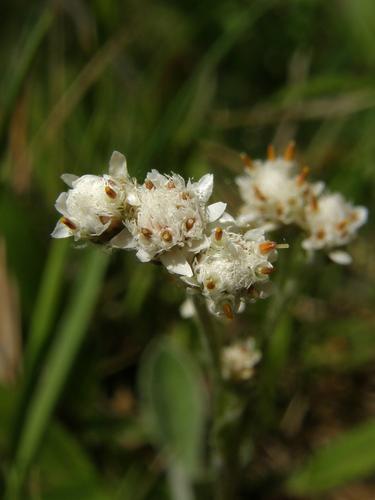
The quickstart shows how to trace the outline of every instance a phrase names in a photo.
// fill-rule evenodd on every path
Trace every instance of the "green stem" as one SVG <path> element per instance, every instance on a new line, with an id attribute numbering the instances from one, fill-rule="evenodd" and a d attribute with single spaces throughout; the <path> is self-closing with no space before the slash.
<path id="1" fill-rule="evenodd" d="M 221 374 L 221 340 L 213 323 L 213 319 L 199 296 L 193 298 L 203 345 L 206 353 L 207 364 L 212 391 L 212 417 L 210 433 L 210 464 L 214 474 L 214 500 L 233 500 L 234 486 L 230 472 L 231 469 L 226 452 L 222 444 L 220 435 L 221 429 L 221 422 L 223 403 L 225 396 L 225 389 Z"/>

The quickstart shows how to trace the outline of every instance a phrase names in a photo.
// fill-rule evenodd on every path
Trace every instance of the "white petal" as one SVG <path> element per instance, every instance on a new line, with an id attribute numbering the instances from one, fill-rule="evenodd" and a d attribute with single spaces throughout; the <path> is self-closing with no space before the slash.
<path id="1" fill-rule="evenodd" d="M 246 307 L 246 304 L 244 300 L 240 300 L 238 307 L 236 312 L 240 314 L 241 313 L 243 313 Z"/>
<path id="2" fill-rule="evenodd" d="M 248 213 L 244 214 L 241 215 L 237 217 L 237 224 L 241 226 L 245 226 L 255 221 L 259 216 L 259 214 L 252 212 L 249 211 Z"/>
<path id="3" fill-rule="evenodd" d="M 190 297 L 189 297 L 185 299 L 185 301 L 181 304 L 180 309 L 180 313 L 182 317 L 182 318 L 187 319 L 193 317 L 196 313 L 195 307 L 193 301 Z"/>
<path id="4" fill-rule="evenodd" d="M 348 265 L 352 263 L 352 259 L 351 255 L 344 251 L 340 250 L 336 250 L 329 253 L 329 258 L 334 262 L 341 265 Z"/>
<path id="5" fill-rule="evenodd" d="M 213 222 L 220 218 L 223 214 L 226 208 L 227 204 L 222 202 L 218 202 L 208 206 L 206 210 L 207 218 L 209 222 Z"/>
<path id="6" fill-rule="evenodd" d="M 126 201 L 129 205 L 134 206 L 138 206 L 140 205 L 140 201 L 138 197 L 135 193 L 129 193 L 129 194 L 126 199 Z"/>
<path id="7" fill-rule="evenodd" d="M 79 177 L 73 174 L 63 174 L 61 177 L 61 178 L 69 187 L 73 187 L 73 183 L 78 179 L 79 179 Z"/>
<path id="8" fill-rule="evenodd" d="M 149 262 L 152 260 L 153 256 L 148 253 L 148 252 L 141 248 L 137 251 L 136 256 L 141 262 Z"/>
<path id="9" fill-rule="evenodd" d="M 197 253 L 209 247 L 210 243 L 210 239 L 208 237 L 204 236 L 203 238 L 198 240 L 192 241 L 190 245 L 186 247 L 188 251 L 193 253 Z"/>
<path id="10" fill-rule="evenodd" d="M 325 187 L 325 183 L 321 181 L 314 183 L 311 185 L 312 191 L 315 196 L 320 196 L 320 194 L 324 191 Z"/>
<path id="11" fill-rule="evenodd" d="M 128 173 L 126 160 L 125 156 L 117 151 L 114 151 L 110 159 L 109 170 L 109 174 L 116 178 L 127 177 L 128 177 Z"/>
<path id="12" fill-rule="evenodd" d="M 59 238 L 64 238 L 72 236 L 72 232 L 71 231 L 66 225 L 59 221 L 58 221 L 52 233 L 51 232 L 51 237 L 61 239 Z"/>
<path id="13" fill-rule="evenodd" d="M 178 249 L 168 251 L 160 256 L 160 260 L 169 272 L 172 273 L 190 277 L 193 275 L 190 265 L 187 261 L 185 255 L 182 251 Z"/>
<path id="14" fill-rule="evenodd" d="M 357 206 L 359 207 L 355 207 L 355 213 L 356 213 L 358 217 L 358 221 L 355 222 L 355 226 L 358 227 L 362 225 L 367 222 L 368 216 L 368 210 L 367 208 L 362 206 Z"/>
<path id="15" fill-rule="evenodd" d="M 129 231 L 125 228 L 121 232 L 111 239 L 110 244 L 112 246 L 116 248 L 127 249 L 131 249 L 136 248 L 137 245 L 135 240 Z"/>
<path id="16" fill-rule="evenodd" d="M 236 223 L 236 222 L 233 216 L 231 216 L 228 212 L 224 212 L 222 216 L 220 217 L 219 222 L 220 224 L 227 225 L 235 225 Z"/>
<path id="17" fill-rule="evenodd" d="M 66 204 L 67 196 L 68 196 L 66 192 L 62 192 L 58 197 L 55 203 L 55 207 L 57 211 L 61 213 L 62 215 L 66 215 Z"/>
<path id="18" fill-rule="evenodd" d="M 248 231 L 244 234 L 244 238 L 245 240 L 254 241 L 259 241 L 264 239 L 264 230 L 261 228 L 255 228 L 257 229 L 252 229 Z"/>
<path id="19" fill-rule="evenodd" d="M 211 195 L 213 190 L 213 183 L 214 179 L 213 174 L 206 174 L 199 180 L 196 186 L 196 188 L 197 194 L 200 200 L 204 202 L 207 202 Z"/>
<path id="20" fill-rule="evenodd" d="M 162 185 L 168 181 L 167 177 L 161 174 L 158 170 L 154 169 L 151 170 L 151 171 L 147 173 L 146 178 L 153 182 L 154 184 L 158 185 Z"/>

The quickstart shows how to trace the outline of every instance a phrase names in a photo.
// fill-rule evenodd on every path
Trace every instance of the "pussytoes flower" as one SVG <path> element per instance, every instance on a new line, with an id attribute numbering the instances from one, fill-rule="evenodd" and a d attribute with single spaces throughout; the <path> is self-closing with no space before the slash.
<path id="1" fill-rule="evenodd" d="M 286 149 L 283 157 L 277 157 L 271 145 L 268 150 L 268 159 L 263 162 L 258 160 L 253 162 L 247 156 L 243 157 L 246 169 L 244 174 L 236 179 L 244 203 L 241 208 L 237 220 L 240 225 L 247 227 L 261 225 L 268 230 L 277 229 L 280 225 L 295 224 L 309 235 L 302 243 L 303 248 L 311 254 L 316 250 L 325 250 L 333 261 L 340 264 L 349 264 L 352 256 L 339 248 L 353 240 L 357 233 L 358 228 L 367 221 L 367 209 L 361 206 L 355 207 L 346 201 L 341 194 L 331 194 L 325 191 L 324 183 L 320 182 L 312 183 L 307 180 L 309 172 L 308 168 L 304 167 L 298 172 L 298 164 L 293 161 L 294 155 L 294 144 L 290 143 Z"/>
<path id="2" fill-rule="evenodd" d="M 277 257 L 277 247 L 285 246 L 266 240 L 263 229 L 251 230 L 243 235 L 236 231 L 236 227 L 224 228 L 218 226 L 211 234 L 209 247 L 198 254 L 192 262 L 193 278 L 183 278 L 186 283 L 194 289 L 198 288 L 207 301 L 208 310 L 217 316 L 224 316 L 232 320 L 234 312 L 243 312 L 246 302 L 252 302 L 257 299 L 267 297 L 269 289 L 269 277 L 274 269 L 272 263 Z"/>
<path id="3" fill-rule="evenodd" d="M 249 338 L 245 340 L 238 341 L 222 349 L 221 354 L 222 375 L 224 379 L 240 382 L 249 380 L 254 375 L 254 367 L 261 359 L 261 354 L 259 350 L 257 350 L 254 339 Z"/>
<path id="4" fill-rule="evenodd" d="M 134 216 L 124 220 L 125 230 L 110 242 L 117 247 L 131 249 L 135 249 L 137 257 L 143 262 L 154 260 L 160 260 L 170 272 L 191 277 L 192 273 L 189 262 L 195 253 L 199 252 L 209 244 L 209 239 L 206 234 L 209 225 L 221 217 L 226 207 L 225 203 L 220 202 L 207 205 L 213 189 L 213 174 L 204 175 L 198 182 L 186 181 L 179 175 L 173 174 L 169 176 L 160 174 L 157 170 L 152 170 L 147 176 L 143 184 L 137 188 L 137 198 Z"/>
<path id="5" fill-rule="evenodd" d="M 127 198 L 132 198 L 135 187 L 133 182 L 129 177 L 127 170 L 125 157 L 119 153 L 114 152 L 110 160 L 109 175 L 98 176 L 89 174 L 79 177 L 69 174 L 64 174 L 62 178 L 70 188 L 67 192 L 61 193 L 56 201 L 55 207 L 62 215 L 51 235 L 55 238 L 63 238 L 73 236 L 75 240 L 94 240 L 106 233 L 112 236 L 114 232 L 121 230 Z"/>
<path id="6" fill-rule="evenodd" d="M 305 207 L 305 220 L 304 227 L 309 236 L 303 241 L 302 245 L 307 251 L 322 250 L 327 250 L 331 259 L 340 264 L 348 264 L 352 261 L 350 255 L 343 251 L 336 250 L 337 248 L 347 244 L 355 237 L 359 228 L 366 222 L 368 213 L 367 209 L 362 206 L 354 206 L 350 203 L 339 193 L 326 193 L 315 199 L 313 198 L 309 204 Z"/>
<path id="7" fill-rule="evenodd" d="M 252 161 L 247 155 L 242 155 L 245 166 L 244 174 L 236 178 L 243 204 L 240 210 L 238 221 L 243 225 L 254 225 L 265 224 L 269 227 L 276 227 L 281 224 L 299 223 L 302 219 L 305 200 L 311 190 L 317 195 L 323 187 L 321 184 L 312 185 L 306 182 L 308 171 L 307 167 L 299 171 L 294 158 L 294 144 L 290 143 L 286 149 L 283 157 L 277 157 L 271 145 L 268 150 L 268 159 L 264 161 L 258 160 Z"/>

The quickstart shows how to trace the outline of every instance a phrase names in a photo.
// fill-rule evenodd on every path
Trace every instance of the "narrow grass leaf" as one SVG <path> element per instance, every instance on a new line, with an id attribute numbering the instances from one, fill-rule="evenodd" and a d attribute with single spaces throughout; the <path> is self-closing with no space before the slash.
<path id="1" fill-rule="evenodd" d="M 59 327 L 56 333 L 56 338 L 48 353 L 32 399 L 27 409 L 19 435 L 13 466 L 9 477 L 8 492 L 8 498 L 17 498 L 13 495 L 19 492 L 28 469 L 40 444 L 43 435 L 47 427 L 49 420 L 71 367 L 74 361 L 85 334 L 98 296 L 108 257 L 105 253 L 92 249 L 87 255 L 76 281 L 76 285 Z"/>

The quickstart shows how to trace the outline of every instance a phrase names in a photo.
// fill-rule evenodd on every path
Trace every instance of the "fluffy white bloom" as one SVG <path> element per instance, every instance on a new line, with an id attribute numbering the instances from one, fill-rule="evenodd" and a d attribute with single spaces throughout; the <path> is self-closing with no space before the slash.
<path id="1" fill-rule="evenodd" d="M 245 340 L 236 342 L 222 349 L 221 355 L 222 369 L 222 375 L 224 379 L 238 381 L 245 381 L 250 379 L 253 375 L 255 365 L 261 360 L 261 353 L 256 348 L 254 339 L 250 338 Z"/>
<path id="2" fill-rule="evenodd" d="M 206 299 L 209 311 L 218 316 L 225 316 L 231 320 L 234 312 L 243 312 L 246 302 L 251 302 L 258 298 L 263 298 L 268 294 L 269 282 L 269 276 L 274 270 L 272 263 L 277 257 L 276 244 L 270 241 L 266 241 L 263 230 L 250 230 L 245 235 L 235 232 L 235 228 L 227 229 L 217 227 L 212 233 L 209 247 L 198 254 L 194 259 L 192 264 L 193 272 L 193 278 L 182 278 L 188 285 L 194 288 L 199 288 L 202 294 Z"/>
<path id="3" fill-rule="evenodd" d="M 241 197 L 244 203 L 240 210 L 239 223 L 243 225 L 255 223 L 260 224 L 270 223 L 276 226 L 280 223 L 284 224 L 297 223 L 301 220 L 306 197 L 312 188 L 315 194 L 319 194 L 324 185 L 320 184 L 311 185 L 306 182 L 308 171 L 306 167 L 299 173 L 296 164 L 293 160 L 294 150 L 294 145 L 291 143 L 286 150 L 283 158 L 275 156 L 273 148 L 269 148 L 268 160 L 264 161 L 259 160 L 251 161 L 248 157 L 244 157 L 246 168 L 244 174 L 236 178 Z"/>
<path id="4" fill-rule="evenodd" d="M 310 251 L 322 249 L 331 250 L 330 255 L 331 259 L 340 264 L 346 264 L 350 263 L 351 259 L 349 255 L 342 251 L 334 250 L 336 248 L 345 245 L 351 241 L 356 235 L 358 228 L 366 222 L 368 213 L 367 209 L 362 206 L 355 207 L 351 203 L 347 202 L 341 194 L 336 193 L 328 194 L 322 194 L 319 198 L 312 198 L 311 202 L 305 207 L 305 219 L 304 226 L 310 236 L 304 240 L 302 244 L 305 249 Z"/>
<path id="5" fill-rule="evenodd" d="M 107 231 L 112 234 L 116 230 L 120 230 L 122 226 L 121 222 L 127 198 L 132 196 L 132 192 L 135 188 L 128 175 L 125 157 L 119 153 L 114 152 L 110 160 L 109 175 L 98 176 L 94 175 L 84 175 L 80 177 L 65 173 L 62 178 L 71 189 L 60 194 L 56 201 L 55 207 L 62 215 L 51 235 L 56 238 L 62 238 L 73 236 L 75 240 L 84 239 L 95 239 Z"/>
<path id="6" fill-rule="evenodd" d="M 170 176 L 162 175 L 156 170 L 152 170 L 147 176 L 143 185 L 139 186 L 137 190 L 137 199 L 135 203 L 135 216 L 124 220 L 125 230 L 110 242 L 114 246 L 122 248 L 132 248 L 137 250 L 137 257 L 143 262 L 157 259 L 161 261 L 170 272 L 189 276 L 193 275 L 188 261 L 189 257 L 207 247 L 210 239 L 206 236 L 208 225 L 220 218 L 226 208 L 226 204 L 220 202 L 207 206 L 207 202 L 212 193 L 213 185 L 213 174 L 204 175 L 198 182 L 185 181 L 181 176 L 174 174 Z"/>

